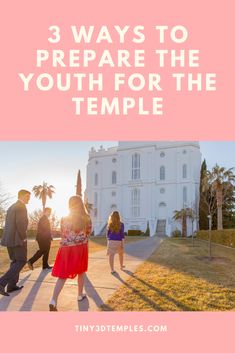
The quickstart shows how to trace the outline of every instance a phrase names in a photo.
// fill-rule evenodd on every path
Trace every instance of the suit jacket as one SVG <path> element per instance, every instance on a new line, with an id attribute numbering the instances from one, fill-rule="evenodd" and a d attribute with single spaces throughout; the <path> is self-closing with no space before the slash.
<path id="1" fill-rule="evenodd" d="M 47 216 L 43 215 L 40 219 L 38 225 L 36 240 L 39 241 L 47 240 L 51 240 L 51 230 L 50 223 Z"/>
<path id="2" fill-rule="evenodd" d="M 1 245 L 8 247 L 12 247 L 21 246 L 24 244 L 24 240 L 28 238 L 26 233 L 28 225 L 28 221 L 27 210 L 25 204 L 18 200 L 17 202 L 10 206 L 10 207 L 7 211 L 5 226 L 1 242 Z"/>

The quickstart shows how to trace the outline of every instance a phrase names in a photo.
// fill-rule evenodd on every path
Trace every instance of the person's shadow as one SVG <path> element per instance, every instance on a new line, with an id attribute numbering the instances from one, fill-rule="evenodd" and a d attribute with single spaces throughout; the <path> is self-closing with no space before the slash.
<path id="1" fill-rule="evenodd" d="M 48 275 L 48 271 L 44 270 L 42 270 L 39 275 L 27 296 L 26 297 L 22 305 L 19 310 L 20 311 L 31 311 L 32 308 L 36 297 L 39 290 L 45 277 Z"/>
<path id="2" fill-rule="evenodd" d="M 127 273 L 130 277 L 137 281 L 138 281 L 152 291 L 157 295 L 174 304 L 178 309 L 179 310 L 187 311 L 191 311 L 192 309 L 188 306 L 178 301 L 161 290 L 147 282 L 137 276 L 132 272 L 124 269 L 123 272 Z M 137 295 L 144 301 L 153 308 L 157 311 L 164 311 L 164 309 L 156 303 L 156 302 L 145 295 L 138 289 L 127 281 L 123 280 L 119 275 L 120 274 L 116 274 L 115 277 L 126 287 L 132 291 Z M 108 311 L 104 304 L 103 308 Z"/>
<path id="3" fill-rule="evenodd" d="M 11 293 L 10 296 L 4 297 L 3 296 L 0 300 L 0 311 L 6 311 L 10 304 L 12 300 L 20 294 L 24 289 L 23 287 L 22 289 Z M 30 273 L 29 275 L 28 275 L 18 282 L 19 287 L 20 286 L 24 285 L 24 283 L 28 280 L 31 275 Z"/>
<path id="4" fill-rule="evenodd" d="M 89 303 L 89 298 L 90 296 L 95 303 L 98 308 L 102 305 L 104 304 L 102 299 L 91 282 L 87 276 L 86 274 L 85 277 L 84 285 L 87 296 L 87 297 L 82 300 L 83 301 L 78 301 L 78 310 L 81 311 L 89 311 L 90 306 Z"/>

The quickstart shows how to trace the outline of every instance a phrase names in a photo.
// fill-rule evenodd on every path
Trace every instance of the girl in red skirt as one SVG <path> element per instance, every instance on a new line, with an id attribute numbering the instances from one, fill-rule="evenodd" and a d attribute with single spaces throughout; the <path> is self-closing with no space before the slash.
<path id="1" fill-rule="evenodd" d="M 62 238 L 55 262 L 52 272 L 52 276 L 58 277 L 49 307 L 50 311 L 57 311 L 57 299 L 68 277 L 72 279 L 78 275 L 78 302 L 87 296 L 83 294 L 84 278 L 84 274 L 87 270 L 88 266 L 88 238 L 91 232 L 91 220 L 80 196 L 72 196 L 69 201 L 69 207 L 70 211 L 69 215 L 61 220 L 61 238 Z"/>

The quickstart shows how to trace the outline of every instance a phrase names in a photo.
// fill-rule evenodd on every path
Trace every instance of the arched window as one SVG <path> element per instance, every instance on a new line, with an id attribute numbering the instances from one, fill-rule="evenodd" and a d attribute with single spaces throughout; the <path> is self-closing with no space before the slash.
<path id="1" fill-rule="evenodd" d="M 182 168 L 182 174 L 183 178 L 187 178 L 187 166 L 185 163 Z"/>
<path id="2" fill-rule="evenodd" d="M 162 166 L 160 168 L 160 180 L 165 180 L 165 168 L 166 167 Z"/>
<path id="3" fill-rule="evenodd" d="M 136 153 L 133 155 L 132 156 L 132 180 L 136 180 L 140 179 L 140 154 Z"/>
<path id="4" fill-rule="evenodd" d="M 112 174 L 112 184 L 116 184 L 117 182 L 117 175 L 116 171 L 113 171 Z"/>
<path id="5" fill-rule="evenodd" d="M 131 191 L 132 207 L 132 217 L 139 217 L 140 215 L 140 190 L 135 188 Z"/>
<path id="6" fill-rule="evenodd" d="M 183 188 L 183 205 L 184 207 L 187 202 L 187 188 L 185 185 Z"/>
<path id="7" fill-rule="evenodd" d="M 95 173 L 94 184 L 96 187 L 98 184 L 98 175 L 99 174 Z"/>

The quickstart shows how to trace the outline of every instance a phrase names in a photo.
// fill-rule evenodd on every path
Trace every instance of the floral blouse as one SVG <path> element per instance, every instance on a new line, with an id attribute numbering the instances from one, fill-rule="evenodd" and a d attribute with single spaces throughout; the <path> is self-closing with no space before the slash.
<path id="1" fill-rule="evenodd" d="M 66 218 L 62 218 L 61 223 L 61 239 L 62 237 L 60 244 L 62 246 L 73 246 L 77 245 L 86 244 L 88 241 L 88 239 L 92 229 L 92 225 L 90 221 L 83 230 L 74 231 L 70 228 L 72 228 L 71 224 Z"/>

